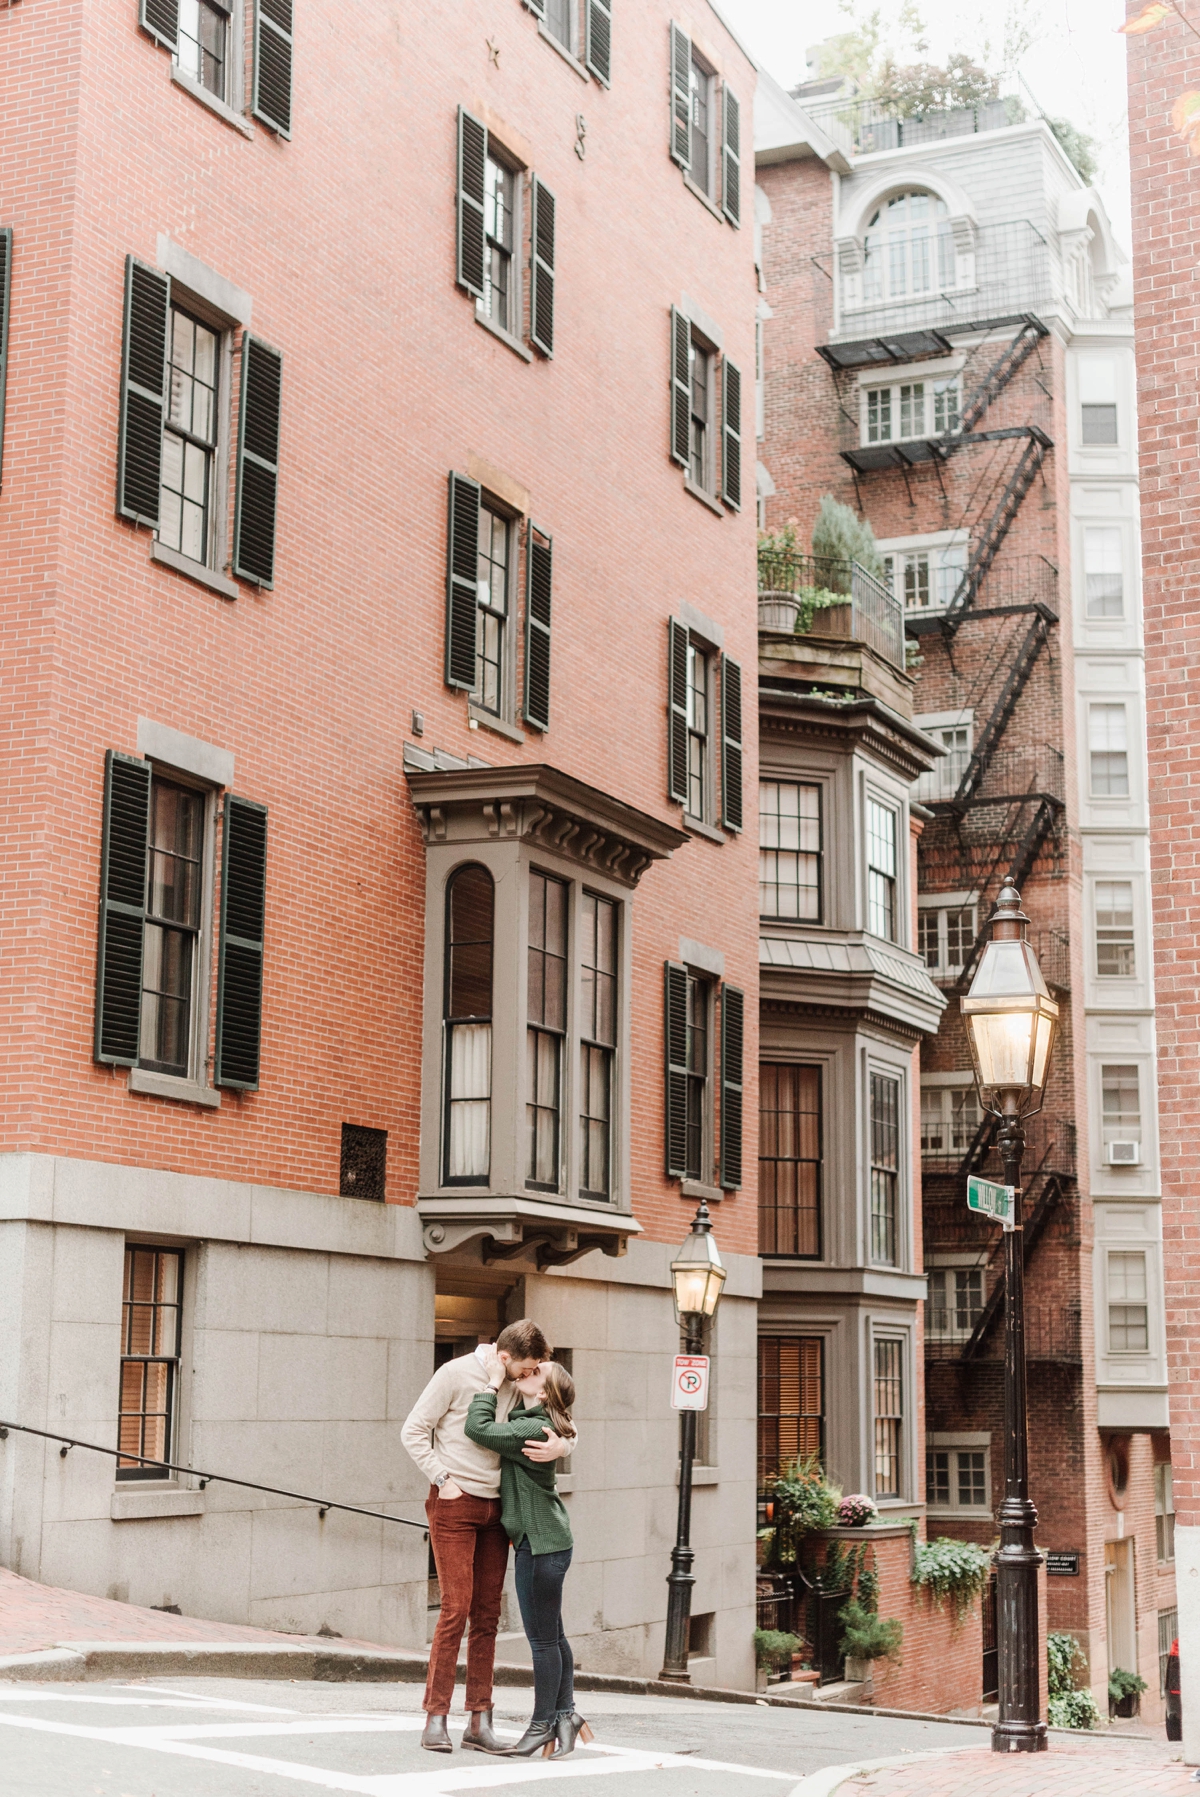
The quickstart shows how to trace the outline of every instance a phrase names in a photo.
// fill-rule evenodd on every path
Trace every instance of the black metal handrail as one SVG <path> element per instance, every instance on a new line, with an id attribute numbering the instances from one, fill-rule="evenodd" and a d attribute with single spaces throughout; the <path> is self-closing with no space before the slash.
<path id="1" fill-rule="evenodd" d="M 420 1529 L 425 1536 L 429 1532 L 426 1524 L 357 1506 L 353 1506 L 225 1475 L 204 1472 L 192 1467 L 185 1467 L 160 1459 L 146 1457 L 8 1421 L 1 1421 L 0 1426 L 0 1441 L 6 1440 L 10 1430 L 61 1443 L 60 1457 L 65 1458 L 70 1449 L 77 1447 L 124 1461 L 186 1475 L 198 1479 L 200 1491 L 209 1483 L 223 1483 L 293 1499 L 317 1508 L 319 1517 L 323 1519 L 329 1510 L 339 1510 Z"/>

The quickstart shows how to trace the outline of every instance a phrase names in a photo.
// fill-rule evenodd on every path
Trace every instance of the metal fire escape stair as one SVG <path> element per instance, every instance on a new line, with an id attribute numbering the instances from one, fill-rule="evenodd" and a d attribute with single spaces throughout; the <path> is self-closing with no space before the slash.
<path id="1" fill-rule="evenodd" d="M 1047 1175 L 1036 1203 L 1024 1222 L 1022 1234 L 1023 1263 L 1027 1268 L 1035 1249 L 1065 1188 L 1066 1176 L 1053 1171 Z M 1004 1311 L 1004 1282 L 999 1278 L 993 1285 L 971 1336 L 964 1346 L 961 1358 L 965 1361 L 980 1359 L 989 1335 Z"/>
<path id="2" fill-rule="evenodd" d="M 970 434 L 983 415 L 1031 355 L 1041 339 L 1049 334 L 1049 328 L 1032 314 L 1028 314 L 1019 332 L 987 371 L 964 401 L 959 422 L 959 430 Z"/>
<path id="3" fill-rule="evenodd" d="M 985 724 L 952 801 L 956 810 L 962 811 L 977 796 L 992 759 L 1040 654 L 1048 640 L 1049 626 L 1043 607 L 1035 610 L 1026 635 L 1010 668 L 1004 685 L 991 714 Z"/>
<path id="4" fill-rule="evenodd" d="M 998 432 L 972 433 L 971 441 L 990 441 L 1005 437 L 1024 437 L 1026 442 L 995 507 L 972 551 L 968 564 L 946 611 L 938 622 L 944 633 L 953 637 L 967 613 L 973 609 L 983 582 L 991 568 L 1024 500 L 1041 470 L 1047 450 L 1053 447 L 1053 442 L 1039 427 L 1030 425 Z M 1053 614 L 1043 607 L 1049 621 L 1056 621 Z"/>

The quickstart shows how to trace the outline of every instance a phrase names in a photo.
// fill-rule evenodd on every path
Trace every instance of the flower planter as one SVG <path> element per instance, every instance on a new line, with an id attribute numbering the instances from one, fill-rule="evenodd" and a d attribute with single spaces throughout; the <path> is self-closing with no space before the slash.
<path id="1" fill-rule="evenodd" d="M 845 1662 L 845 1675 L 846 1681 L 868 1683 L 871 1679 L 873 1661 L 868 1660 L 860 1660 L 848 1657 Z"/>
<path id="2" fill-rule="evenodd" d="M 799 601 L 792 595 L 781 592 L 760 593 L 758 601 L 758 624 L 760 629 L 790 634 L 794 634 L 799 613 Z"/>
<path id="3" fill-rule="evenodd" d="M 1136 1693 L 1130 1693 L 1114 1702 L 1110 1698 L 1110 1716 L 1120 1719 L 1131 1719 L 1137 1716 L 1140 1710 L 1140 1695 Z"/>

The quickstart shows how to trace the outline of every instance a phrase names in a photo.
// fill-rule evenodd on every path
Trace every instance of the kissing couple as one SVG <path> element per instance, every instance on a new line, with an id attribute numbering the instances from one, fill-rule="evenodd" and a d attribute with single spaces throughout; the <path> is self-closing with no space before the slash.
<path id="1" fill-rule="evenodd" d="M 556 1487 L 555 1464 L 575 1449 L 574 1384 L 566 1369 L 555 1362 L 539 1325 L 526 1318 L 505 1327 L 495 1340 L 441 1366 L 427 1385 L 402 1426 L 401 1439 L 408 1453 L 431 1483 L 426 1509 L 442 1604 L 430 1651 L 421 1745 L 431 1751 L 452 1752 L 448 1721 L 462 1631 L 469 1621 L 465 1699 L 469 1718 L 461 1746 L 507 1757 L 565 1757 L 593 1734 L 574 1706 L 574 1660 L 562 1626 L 562 1593 L 574 1546 L 569 1519 Z M 492 1689 L 496 1638 L 510 1541 L 515 1549 L 515 1586 L 534 1668 L 533 1717 L 520 1741 L 507 1746 L 494 1734 Z"/>

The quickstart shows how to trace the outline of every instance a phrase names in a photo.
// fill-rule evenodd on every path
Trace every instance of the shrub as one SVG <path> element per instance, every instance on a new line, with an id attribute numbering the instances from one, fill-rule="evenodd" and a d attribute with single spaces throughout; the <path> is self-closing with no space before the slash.
<path id="1" fill-rule="evenodd" d="M 886 1659 L 899 1663 L 903 1631 L 902 1624 L 896 1619 L 881 1618 L 856 1598 L 852 1598 L 841 1608 L 842 1633 L 840 1651 L 849 1658 L 870 1661 Z"/>
<path id="2" fill-rule="evenodd" d="M 1085 183 L 1090 186 L 1095 178 L 1098 166 L 1095 139 L 1081 132 L 1068 119 L 1047 117 L 1046 121 L 1055 137 Z"/>
<path id="3" fill-rule="evenodd" d="M 1050 1697 L 1072 1694 L 1076 1690 L 1078 1683 L 1077 1674 L 1086 1670 L 1087 1663 L 1076 1637 L 1068 1632 L 1052 1632 L 1047 1637 L 1048 1691 Z"/>
<path id="4" fill-rule="evenodd" d="M 1091 1691 L 1084 1689 L 1065 1692 L 1051 1696 L 1048 1701 L 1048 1721 L 1050 1726 L 1056 1728 L 1087 1730 L 1098 1726 L 1101 1721 L 1100 1712 Z"/>
<path id="5" fill-rule="evenodd" d="M 808 1534 L 835 1526 L 841 1492 L 829 1484 L 817 1456 L 812 1455 L 792 1461 L 771 1484 L 768 1495 L 772 1510 L 772 1527 L 760 1532 L 759 1538 L 764 1544 L 764 1564 L 782 1567 L 795 1566 L 800 1542 Z"/>
<path id="6" fill-rule="evenodd" d="M 911 1582 L 928 1590 L 939 1610 L 949 1597 L 956 1621 L 962 1619 L 984 1587 L 990 1574 L 992 1559 L 991 1553 L 974 1543 L 942 1537 L 932 1542 L 916 1544 Z"/>
<path id="7" fill-rule="evenodd" d="M 812 532 L 812 552 L 815 557 L 844 561 L 856 561 L 872 575 L 879 577 L 883 574 L 883 561 L 876 547 L 874 532 L 868 522 L 859 519 L 851 508 L 838 502 L 827 493 L 822 499 L 819 513 Z"/>
<path id="8" fill-rule="evenodd" d="M 801 1651 L 804 1645 L 801 1638 L 793 1634 L 781 1631 L 756 1629 L 753 1636 L 756 1665 L 766 1671 L 779 1670 L 790 1664 L 792 1655 Z"/>
<path id="9" fill-rule="evenodd" d="M 838 1522 L 841 1527 L 862 1527 L 873 1521 L 878 1514 L 877 1507 L 870 1497 L 862 1493 L 848 1495 L 842 1499 L 838 1509 Z"/>
<path id="10" fill-rule="evenodd" d="M 938 111 L 978 107 L 999 96 L 998 79 L 963 53 L 955 53 L 943 68 L 926 62 L 899 66 L 890 57 L 884 64 L 876 84 L 875 99 L 902 118 Z"/>
<path id="11" fill-rule="evenodd" d="M 1118 1667 L 1111 1671 L 1108 1682 L 1108 1692 L 1110 1700 L 1115 1704 L 1131 1696 L 1140 1696 L 1147 1688 L 1147 1682 L 1137 1674 Z"/>

